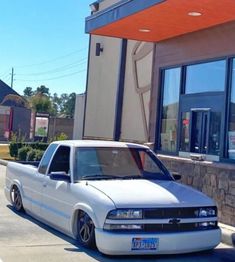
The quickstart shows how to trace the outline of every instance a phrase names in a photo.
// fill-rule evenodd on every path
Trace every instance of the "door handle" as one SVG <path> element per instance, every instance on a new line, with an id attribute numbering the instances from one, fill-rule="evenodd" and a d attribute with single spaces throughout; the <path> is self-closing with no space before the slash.
<path id="1" fill-rule="evenodd" d="M 47 187 L 47 183 L 43 183 L 43 187 Z"/>

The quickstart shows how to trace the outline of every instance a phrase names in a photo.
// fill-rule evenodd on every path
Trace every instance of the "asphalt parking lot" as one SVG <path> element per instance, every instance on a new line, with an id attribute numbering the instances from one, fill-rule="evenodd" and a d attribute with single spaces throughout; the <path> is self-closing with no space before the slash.
<path id="1" fill-rule="evenodd" d="M 32 218 L 26 214 L 18 214 L 13 211 L 10 204 L 6 201 L 3 190 L 5 177 L 5 167 L 0 165 L 0 262 L 13 262 L 11 261 L 23 262 L 46 261 L 44 262 L 63 261 L 116 261 L 156 261 L 160 262 L 183 261 L 185 262 L 190 261 L 210 261 L 217 262 L 222 261 L 229 262 L 235 261 L 235 249 L 225 245 L 221 244 L 213 251 L 183 255 L 159 256 L 143 256 L 145 257 L 128 256 L 108 257 L 101 254 L 97 251 L 92 251 L 84 249 L 77 245 L 76 241 L 48 227 Z"/>

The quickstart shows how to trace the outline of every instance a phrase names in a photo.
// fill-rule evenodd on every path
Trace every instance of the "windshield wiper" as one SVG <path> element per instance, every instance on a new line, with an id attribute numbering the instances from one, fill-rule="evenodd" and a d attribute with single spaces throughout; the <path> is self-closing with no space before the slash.
<path id="1" fill-rule="evenodd" d="M 145 178 L 141 176 L 132 175 L 128 176 L 118 177 L 121 179 L 145 179 Z"/>
<path id="2" fill-rule="evenodd" d="M 109 175 L 85 175 L 87 176 L 82 176 L 81 180 L 95 180 L 110 179 L 118 179 L 121 177 Z"/>

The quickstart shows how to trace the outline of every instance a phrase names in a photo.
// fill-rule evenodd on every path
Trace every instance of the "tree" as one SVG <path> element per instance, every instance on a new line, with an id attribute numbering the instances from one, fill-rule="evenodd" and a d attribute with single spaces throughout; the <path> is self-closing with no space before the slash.
<path id="1" fill-rule="evenodd" d="M 36 88 L 36 90 L 32 90 L 32 88 L 30 87 L 26 87 L 24 91 L 24 95 L 27 99 L 29 102 L 32 108 L 37 112 L 44 112 L 54 116 L 61 115 L 72 118 L 74 115 L 76 97 L 75 93 L 68 94 L 64 93 L 59 96 L 56 92 L 51 97 L 50 95 L 49 88 L 43 85 L 42 85 Z"/>
<path id="2" fill-rule="evenodd" d="M 66 114 L 70 117 L 72 118 L 74 115 L 75 105 L 76 99 L 76 95 L 75 93 L 71 93 L 69 96 L 67 101 L 65 105 Z"/>
<path id="3" fill-rule="evenodd" d="M 72 118 L 74 116 L 75 104 L 76 98 L 76 94 L 74 93 L 69 94 L 69 95 L 64 93 L 64 94 L 61 95 L 61 108 L 60 113 Z"/>
<path id="4" fill-rule="evenodd" d="M 55 114 L 55 115 L 59 113 L 61 110 L 61 106 L 62 102 L 61 98 L 56 94 L 58 93 L 54 93 L 52 97 L 51 95 L 52 106 L 54 110 Z"/>
<path id="5" fill-rule="evenodd" d="M 39 86 L 41 87 L 37 87 L 36 92 L 38 95 L 39 93 L 45 95 L 50 96 L 49 90 L 50 89 L 43 85 Z"/>
<path id="6" fill-rule="evenodd" d="M 32 87 L 26 87 L 23 92 L 24 92 L 24 96 L 27 97 L 31 97 L 34 93 L 32 89 Z"/>
<path id="7" fill-rule="evenodd" d="M 33 109 L 37 112 L 44 113 L 48 113 L 53 114 L 52 104 L 49 97 L 43 94 L 39 93 L 37 93 L 37 94 L 31 97 L 30 102 Z"/>

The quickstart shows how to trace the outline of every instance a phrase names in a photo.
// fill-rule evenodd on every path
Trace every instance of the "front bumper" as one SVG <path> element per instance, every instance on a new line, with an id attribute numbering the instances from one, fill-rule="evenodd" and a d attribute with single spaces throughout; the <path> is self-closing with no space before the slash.
<path id="1" fill-rule="evenodd" d="M 131 255 L 140 254 L 144 255 L 149 254 L 170 254 L 187 253 L 206 250 L 212 249 L 220 243 L 221 239 L 221 230 L 219 229 L 210 230 L 193 232 L 163 233 L 146 234 L 122 233 L 113 233 L 105 231 L 101 229 L 95 229 L 96 239 L 96 244 L 99 251 L 105 254 L 110 255 Z M 133 238 L 159 238 L 159 245 L 157 250 L 132 250 L 131 245 Z"/>

